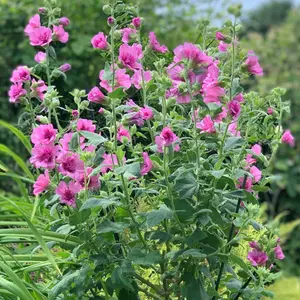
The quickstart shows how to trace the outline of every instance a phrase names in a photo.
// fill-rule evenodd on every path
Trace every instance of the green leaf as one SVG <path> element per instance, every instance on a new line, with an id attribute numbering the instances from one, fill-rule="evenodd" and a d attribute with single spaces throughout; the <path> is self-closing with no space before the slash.
<path id="1" fill-rule="evenodd" d="M 134 291 L 134 288 L 132 284 L 132 280 L 128 275 L 127 269 L 123 268 L 123 266 L 119 267 L 117 267 L 113 270 L 111 278 L 112 278 L 113 283 L 120 287 L 123 287 L 127 289 L 127 290 Z"/>
<path id="2" fill-rule="evenodd" d="M 92 132 L 86 131 L 79 131 L 80 135 L 81 135 L 87 139 L 88 141 L 88 143 L 86 144 L 91 145 L 97 146 L 101 144 L 102 144 L 107 141 L 107 139 L 98 134 Z"/>
<path id="3" fill-rule="evenodd" d="M 120 199 L 117 197 L 108 197 L 106 198 L 91 198 L 89 199 L 81 206 L 79 211 L 82 211 L 88 209 L 97 207 L 101 207 L 105 209 L 110 205 L 119 206 L 121 205 L 121 202 L 117 201 Z"/>
<path id="4" fill-rule="evenodd" d="M 229 197 L 240 198 L 242 199 L 247 197 L 246 196 L 244 192 L 244 190 L 234 190 L 236 191 L 232 191 L 223 193 L 224 195 L 225 196 L 231 198 Z"/>
<path id="5" fill-rule="evenodd" d="M 90 217 L 91 212 L 90 210 L 87 210 L 83 211 L 75 212 L 74 214 L 70 215 L 69 220 L 70 225 L 76 225 L 81 224 L 88 221 L 89 215 Z"/>
<path id="6" fill-rule="evenodd" d="M 225 284 L 229 290 L 233 291 L 235 292 L 240 290 L 242 286 L 242 282 L 234 278 L 232 278 L 226 283 Z"/>
<path id="7" fill-rule="evenodd" d="M 224 149 L 225 151 L 228 150 L 235 148 L 240 147 L 244 144 L 244 140 L 242 138 L 238 137 L 228 137 L 225 142 Z"/>
<path id="8" fill-rule="evenodd" d="M 202 260 L 205 258 L 206 258 L 206 254 L 202 253 L 199 249 L 190 249 L 183 252 L 183 253 L 178 256 L 181 257 L 185 257 L 183 258 L 190 257 L 196 258 Z"/>
<path id="9" fill-rule="evenodd" d="M 123 232 L 129 225 L 128 223 L 120 222 L 113 222 L 107 219 L 105 219 L 102 223 L 97 226 L 97 232 L 100 233 L 106 233 L 110 232 L 119 233 Z"/>
<path id="10" fill-rule="evenodd" d="M 54 59 L 56 59 L 57 55 L 56 57 L 56 52 L 53 46 L 49 46 L 48 48 L 48 52 L 51 58 L 52 57 Z"/>
<path id="11" fill-rule="evenodd" d="M 220 179 L 224 174 L 226 170 L 227 169 L 221 169 L 223 170 L 218 170 L 210 171 L 209 173 L 217 179 Z"/>
<path id="12" fill-rule="evenodd" d="M 179 193 L 180 197 L 184 199 L 187 198 L 191 198 L 192 196 L 197 194 L 199 187 L 198 183 L 194 175 L 191 171 L 187 171 L 177 177 L 175 183 L 175 187 L 174 185 L 175 190 Z"/>
<path id="13" fill-rule="evenodd" d="M 203 279 L 201 277 L 197 279 L 194 278 L 193 273 L 187 274 L 189 273 L 185 273 L 183 276 L 185 283 L 186 296 L 186 300 L 210 300 L 210 298 L 207 293 L 204 286 L 203 281 Z"/>
<path id="14" fill-rule="evenodd" d="M 124 174 L 122 175 L 126 178 L 138 177 L 141 175 L 140 172 L 140 163 L 138 162 L 133 162 L 135 163 L 127 164 L 124 166 L 118 167 L 114 170 L 116 174 Z"/>
<path id="15" fill-rule="evenodd" d="M 154 231 L 149 234 L 149 240 L 155 240 L 159 243 L 164 243 L 170 241 L 172 239 L 172 235 L 166 232 L 160 231 Z"/>
<path id="16" fill-rule="evenodd" d="M 118 88 L 112 92 L 108 94 L 109 97 L 113 99 L 123 99 L 127 94 L 123 91 L 124 87 L 120 87 Z"/>
<path id="17" fill-rule="evenodd" d="M 203 231 L 201 231 L 201 230 L 197 228 L 187 239 L 186 242 L 187 245 L 191 247 L 207 237 L 207 234 Z"/>
<path id="18" fill-rule="evenodd" d="M 103 155 L 105 153 L 105 149 L 104 147 L 100 147 L 100 148 L 96 150 L 95 155 L 93 160 L 93 164 L 96 165 L 100 165 L 103 161 L 104 160 Z"/>
<path id="19" fill-rule="evenodd" d="M 239 266 L 244 271 L 248 274 L 250 273 L 249 270 L 249 269 L 246 263 L 238 256 L 232 253 L 230 253 L 230 259 L 231 261 Z"/>
<path id="20" fill-rule="evenodd" d="M 72 151 L 76 151 L 78 149 L 79 145 L 79 134 L 76 132 L 77 133 L 73 133 L 72 137 L 69 143 L 69 149 Z"/>
<path id="21" fill-rule="evenodd" d="M 149 266 L 162 263 L 163 262 L 163 258 L 161 254 L 157 251 L 153 251 L 147 252 L 145 250 L 137 249 L 139 248 L 134 248 L 129 254 L 127 258 L 134 264 L 146 266 Z"/>
<path id="22" fill-rule="evenodd" d="M 148 213 L 147 212 L 146 224 L 147 228 L 150 228 L 155 226 L 161 223 L 163 220 L 172 218 L 174 214 L 174 212 L 165 205 L 163 203 L 158 210 L 154 210 Z"/>

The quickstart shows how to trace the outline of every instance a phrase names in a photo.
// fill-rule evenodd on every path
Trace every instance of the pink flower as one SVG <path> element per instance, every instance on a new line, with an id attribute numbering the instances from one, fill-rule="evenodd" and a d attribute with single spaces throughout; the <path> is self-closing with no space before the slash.
<path id="1" fill-rule="evenodd" d="M 136 29 L 130 28 L 123 28 L 122 30 L 121 28 L 122 36 L 122 42 L 127 44 L 128 43 L 129 43 L 132 38 L 132 36 L 136 35 L 137 31 Z"/>
<path id="2" fill-rule="evenodd" d="M 286 130 L 283 134 L 281 139 L 282 143 L 284 143 L 290 145 L 292 147 L 296 146 L 295 145 L 295 141 L 293 135 L 292 135 L 290 130 Z"/>
<path id="3" fill-rule="evenodd" d="M 197 122 L 196 127 L 200 129 L 201 129 L 200 133 L 204 133 L 205 132 L 209 133 L 213 133 L 217 130 L 215 130 L 213 119 L 212 121 L 211 116 L 207 115 L 199 122 Z"/>
<path id="4" fill-rule="evenodd" d="M 254 249 L 254 250 L 248 252 L 248 254 L 247 259 L 251 262 L 252 266 L 263 266 L 267 262 L 268 258 L 267 254 L 265 252 Z"/>
<path id="5" fill-rule="evenodd" d="M 274 111 L 272 107 L 269 107 L 267 110 L 268 115 L 269 114 L 273 114 Z"/>
<path id="6" fill-rule="evenodd" d="M 42 46 L 42 47 L 46 46 L 51 43 L 52 39 L 52 32 L 50 28 L 43 26 L 40 27 L 35 29 L 29 34 L 30 44 L 33 46 Z"/>
<path id="7" fill-rule="evenodd" d="M 263 76 L 263 71 L 258 61 L 258 58 L 252 50 L 248 51 L 248 57 L 245 63 L 247 65 L 248 71 L 252 74 L 259 76 Z"/>
<path id="8" fill-rule="evenodd" d="M 143 120 L 149 120 L 153 118 L 153 112 L 151 108 L 147 106 L 144 107 L 140 109 L 140 114 Z"/>
<path id="9" fill-rule="evenodd" d="M 152 78 L 151 73 L 150 71 L 144 71 L 140 69 L 141 70 L 136 70 L 135 69 L 134 74 L 131 79 L 132 84 L 138 89 L 141 89 L 142 87 L 142 83 L 144 78 L 144 83 L 145 83 L 149 82 Z M 143 79 L 142 76 L 142 71 L 143 73 Z"/>
<path id="10" fill-rule="evenodd" d="M 141 25 L 141 21 L 140 17 L 136 17 L 132 19 L 132 23 L 134 27 L 139 28 Z"/>
<path id="11" fill-rule="evenodd" d="M 66 63 L 62 65 L 58 68 L 61 72 L 65 72 L 64 73 L 70 70 L 71 70 L 71 65 L 68 63 Z"/>
<path id="12" fill-rule="evenodd" d="M 240 103 L 244 102 L 244 98 L 242 93 L 240 93 L 234 97 L 233 100 L 235 100 L 239 102 Z"/>
<path id="13" fill-rule="evenodd" d="M 41 51 L 40 51 L 35 55 L 34 59 L 37 63 L 41 63 L 45 62 L 47 57 L 46 53 L 45 53 Z"/>
<path id="14" fill-rule="evenodd" d="M 186 91 L 187 92 L 181 92 L 180 89 L 180 84 L 182 84 L 182 82 L 177 82 L 173 81 L 173 87 L 167 91 L 166 96 L 167 99 L 171 97 L 175 97 L 176 98 L 176 102 L 180 104 L 186 104 L 191 102 L 191 98 L 190 94 Z"/>
<path id="15" fill-rule="evenodd" d="M 78 154 L 75 154 L 67 152 L 63 152 L 57 157 L 57 162 L 60 163 L 59 168 L 58 166 L 58 171 L 65 176 L 68 176 L 74 179 L 79 175 L 78 174 L 84 173 L 84 163 L 80 158 Z"/>
<path id="16" fill-rule="evenodd" d="M 125 105 L 130 107 L 130 109 L 126 109 L 127 114 L 125 114 L 125 117 L 130 123 L 135 124 L 139 126 L 143 126 L 144 124 L 144 119 L 141 113 L 141 109 L 131 98 L 128 102 L 127 100 Z"/>
<path id="17" fill-rule="evenodd" d="M 142 46 L 139 44 L 134 43 L 131 47 L 127 44 L 122 44 L 119 49 L 119 60 L 123 66 L 132 70 L 139 69 L 141 68 L 141 65 L 139 61 L 143 56 L 142 50 Z"/>
<path id="18" fill-rule="evenodd" d="M 70 23 L 69 19 L 66 17 L 61 17 L 59 20 L 59 24 L 64 26 L 68 26 Z"/>
<path id="19" fill-rule="evenodd" d="M 77 130 L 80 131 L 84 131 L 95 132 L 96 128 L 96 125 L 93 124 L 91 120 L 85 119 L 78 119 L 77 124 Z"/>
<path id="20" fill-rule="evenodd" d="M 251 150 L 255 155 L 259 156 L 261 154 L 261 150 L 262 150 L 260 145 L 259 144 L 255 144 L 251 149 Z M 255 158 L 254 159 L 252 154 L 247 154 L 246 156 L 246 160 L 247 166 L 249 166 L 255 163 L 256 163 L 256 159 Z"/>
<path id="21" fill-rule="evenodd" d="M 131 139 L 129 131 L 123 126 L 122 125 L 118 128 L 117 135 L 117 140 L 121 142 L 123 142 L 123 138 L 125 137 L 129 140 Z"/>
<path id="22" fill-rule="evenodd" d="M 28 67 L 24 66 L 18 66 L 12 73 L 12 77 L 11 75 L 10 81 L 14 83 L 21 82 L 23 82 L 31 80 L 30 71 Z"/>
<path id="23" fill-rule="evenodd" d="M 230 124 L 228 128 L 229 133 L 230 133 L 235 136 L 240 136 L 240 131 L 237 130 L 237 123 L 236 121 L 231 123 Z"/>
<path id="24" fill-rule="evenodd" d="M 104 35 L 104 33 L 100 32 L 94 36 L 91 41 L 93 48 L 98 49 L 107 49 L 108 47 L 107 36 Z"/>
<path id="25" fill-rule="evenodd" d="M 250 166 L 250 173 L 252 174 L 253 178 L 253 182 L 256 183 L 259 181 L 260 181 L 261 177 L 262 177 L 262 173 L 256 166 L 252 166 L 251 168 Z"/>
<path id="26" fill-rule="evenodd" d="M 168 52 L 168 48 L 164 45 L 160 45 L 160 43 L 158 41 L 154 32 L 150 32 L 149 34 L 150 48 L 154 51 L 162 53 L 164 53 Z"/>
<path id="27" fill-rule="evenodd" d="M 163 145 L 165 146 L 169 146 L 175 142 L 178 138 L 174 132 L 168 127 L 164 127 L 162 131 L 160 135 L 160 136 L 163 140 Z"/>
<path id="28" fill-rule="evenodd" d="M 261 153 L 262 149 L 260 145 L 258 144 L 256 144 L 251 148 L 252 152 L 254 152 L 258 157 Z"/>
<path id="29" fill-rule="evenodd" d="M 58 25 L 60 26 L 53 25 L 53 31 L 54 39 L 60 41 L 62 43 L 67 43 L 69 38 L 69 34 L 65 31 L 63 25 Z"/>
<path id="30" fill-rule="evenodd" d="M 240 103 L 236 100 L 232 100 L 228 102 L 228 110 L 231 116 L 235 119 L 237 119 L 239 116 L 241 112 L 241 108 Z"/>
<path id="31" fill-rule="evenodd" d="M 208 56 L 203 52 L 195 45 L 191 43 L 185 43 L 182 45 L 180 45 L 174 49 L 174 55 L 175 53 L 174 62 L 177 62 L 176 63 L 181 61 L 185 59 L 192 61 L 194 65 L 210 65 L 212 62 L 212 57 Z"/>
<path id="32" fill-rule="evenodd" d="M 238 182 L 237 187 L 237 188 L 244 189 L 249 192 L 253 192 L 252 191 L 253 182 L 251 178 L 247 177 L 246 181 L 244 183 L 244 177 L 242 177 L 238 179 L 239 184 Z"/>
<path id="33" fill-rule="evenodd" d="M 274 249 L 275 258 L 279 260 L 283 260 L 285 257 L 284 253 L 283 253 L 282 249 L 278 244 Z"/>
<path id="34" fill-rule="evenodd" d="M 30 18 L 29 22 L 25 28 L 24 32 L 25 32 L 26 35 L 30 35 L 34 29 L 39 28 L 41 25 L 40 21 L 40 17 L 39 14 L 38 14 L 34 15 L 34 16 Z"/>
<path id="35" fill-rule="evenodd" d="M 10 89 L 8 93 L 9 98 L 9 102 L 14 103 L 18 103 L 21 97 L 25 96 L 27 92 L 26 91 L 23 87 L 21 82 L 18 82 L 10 87 Z"/>
<path id="36" fill-rule="evenodd" d="M 38 176 L 38 177 L 33 186 L 34 190 L 33 189 L 33 194 L 36 196 L 43 192 L 43 191 L 47 190 L 47 189 L 50 184 L 50 179 L 48 170 L 45 170 L 45 173 Z"/>
<path id="37" fill-rule="evenodd" d="M 223 119 L 225 119 L 227 116 L 227 111 L 226 107 L 223 106 L 222 108 L 222 112 L 218 114 L 214 120 L 215 123 L 221 123 Z"/>
<path id="38" fill-rule="evenodd" d="M 105 111 L 103 107 L 101 107 L 98 112 L 98 113 L 103 114 L 105 113 Z"/>
<path id="39" fill-rule="evenodd" d="M 103 173 L 103 174 L 108 172 L 108 170 L 112 170 L 114 165 L 115 166 L 119 164 L 118 163 L 117 156 L 114 154 L 110 154 L 104 153 L 102 157 L 104 158 L 104 161 L 102 163 L 103 167 L 101 168 L 100 172 Z M 125 156 L 123 159 L 123 164 L 126 161 Z"/>
<path id="40" fill-rule="evenodd" d="M 76 207 L 76 194 L 80 192 L 81 188 L 80 183 L 70 182 L 68 186 L 64 181 L 61 181 L 58 186 L 56 190 L 56 194 L 60 196 L 60 202 L 69 206 Z"/>
<path id="41" fill-rule="evenodd" d="M 60 150 L 66 151 L 70 151 L 69 144 L 72 138 L 73 134 L 73 133 L 69 132 L 71 133 L 65 133 L 61 139 L 59 141 L 60 147 L 61 145 Z M 80 146 L 82 150 L 85 147 L 84 142 L 85 138 L 84 137 L 80 137 Z"/>
<path id="42" fill-rule="evenodd" d="M 92 102 L 99 103 L 103 102 L 103 101 L 105 97 L 103 93 L 102 93 L 98 87 L 93 87 L 95 88 L 92 88 L 90 92 L 88 94 L 88 100 Z"/>
<path id="43" fill-rule="evenodd" d="M 54 142 L 56 138 L 57 130 L 53 128 L 53 125 L 51 124 L 46 124 L 44 125 L 40 125 L 37 127 L 33 129 L 31 136 L 31 142 L 34 144 L 41 144 L 46 145 Z"/>
<path id="44" fill-rule="evenodd" d="M 231 45 L 226 43 L 222 41 L 221 40 L 218 46 L 219 51 L 222 52 L 227 52 L 227 50 Z"/>
<path id="45" fill-rule="evenodd" d="M 260 250 L 260 248 L 257 242 L 258 241 L 251 241 L 253 242 L 249 242 L 249 244 L 250 248 L 258 250 Z"/>
<path id="46" fill-rule="evenodd" d="M 76 177 L 76 182 L 80 184 L 82 188 L 85 188 L 85 185 L 87 185 L 87 188 L 92 189 L 90 188 L 95 188 L 100 187 L 99 175 L 91 176 L 89 175 L 93 172 L 93 168 L 89 167 L 87 167 L 85 171 L 86 175 L 83 173 L 78 174 Z"/>
<path id="47" fill-rule="evenodd" d="M 34 148 L 32 150 L 32 155 L 30 159 L 30 162 L 37 168 L 41 168 L 54 169 L 55 167 L 55 158 L 57 151 L 57 147 L 52 144 L 40 145 L 42 144 L 35 144 Z"/>
<path id="48" fill-rule="evenodd" d="M 42 102 L 44 99 L 44 92 L 46 92 L 48 87 L 47 86 L 43 80 L 38 80 L 37 83 L 35 79 L 32 80 L 31 91 L 32 91 L 31 94 L 32 97 L 35 97 L 41 100 Z"/>
<path id="49" fill-rule="evenodd" d="M 217 40 L 221 41 L 225 39 L 225 36 L 220 32 L 216 32 L 216 40 Z"/>
<path id="50" fill-rule="evenodd" d="M 153 167 L 152 161 L 151 160 L 147 152 L 143 152 L 142 154 L 143 158 L 143 164 L 141 168 L 141 175 L 143 176 L 150 172 Z"/>
<path id="51" fill-rule="evenodd" d="M 115 84 L 114 89 L 116 89 L 119 87 L 124 87 L 124 90 L 129 89 L 131 86 L 131 80 L 129 75 L 127 74 L 126 73 L 126 69 L 118 69 L 116 70 L 115 71 Z M 107 90 L 108 92 L 112 92 L 112 88 L 111 86 L 112 82 L 103 78 L 105 78 L 105 71 L 103 70 L 101 70 L 99 76 L 100 82 L 100 86 Z"/>

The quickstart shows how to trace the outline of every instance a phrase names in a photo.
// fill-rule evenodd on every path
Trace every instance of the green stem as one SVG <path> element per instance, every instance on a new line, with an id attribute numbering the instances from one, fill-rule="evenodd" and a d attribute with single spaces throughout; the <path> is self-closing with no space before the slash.
<path id="1" fill-rule="evenodd" d="M 60 133 L 64 132 L 63 131 L 63 129 L 60 124 L 56 110 L 55 108 L 53 111 L 54 118 L 55 116 L 55 120 L 57 124 L 57 128 L 58 127 Z"/>
<path id="2" fill-rule="evenodd" d="M 107 300 L 111 299 L 110 298 L 105 282 L 101 279 L 103 278 L 99 278 L 99 280 L 104 291 L 105 295 L 105 299 Z"/>

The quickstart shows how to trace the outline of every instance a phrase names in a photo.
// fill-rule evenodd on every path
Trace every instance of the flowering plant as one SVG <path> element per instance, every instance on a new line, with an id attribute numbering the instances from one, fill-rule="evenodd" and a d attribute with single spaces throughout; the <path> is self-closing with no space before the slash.
<path id="1" fill-rule="evenodd" d="M 47 245 L 39 238 L 40 245 L 47 254 L 58 275 L 48 267 L 40 272 L 39 287 L 44 283 L 47 287 L 36 292 L 36 288 L 30 290 L 43 300 L 45 295 L 50 299 L 163 299 L 255 299 L 272 295 L 264 287 L 277 277 L 276 261 L 285 258 L 279 243 L 277 224 L 261 225 L 259 215 L 259 193 L 268 190 L 271 166 L 280 143 L 295 145 L 290 130 L 284 132 L 281 125 L 283 113 L 289 105 L 280 100 L 285 91 L 277 87 L 267 95 L 261 96 L 254 92 L 244 93 L 242 82 L 250 76 L 263 76 L 263 71 L 254 52 L 242 50 L 238 38 L 240 9 L 237 5 L 229 10 L 234 20 L 226 23 L 219 31 L 208 26 L 207 22 L 201 23 L 199 35 L 194 43 L 187 42 L 171 51 L 157 40 L 154 32 L 149 33 L 148 40 L 140 36 L 144 20 L 140 18 L 138 8 L 118 2 L 103 7 L 108 16 L 109 33 L 97 32 L 91 40 L 91 47 L 107 61 L 99 73 L 99 84 L 87 91 L 75 89 L 71 94 L 75 101 L 62 106 L 63 98 L 55 84 L 57 78 L 61 77 L 66 80 L 66 72 L 71 70 L 70 64 L 56 65 L 56 45 L 68 43 L 68 18 L 60 16 L 60 10 L 53 1 L 48 1 L 30 20 L 24 31 L 30 42 L 37 50 L 35 67 L 19 66 L 12 72 L 9 102 L 24 104 L 32 125 L 30 162 L 36 176 L 32 192 L 36 198 L 32 220 L 36 213 L 50 215 L 49 220 L 40 231 L 50 231 Z M 237 251 L 238 247 L 248 247 L 248 257 L 241 257 Z M 255 240 L 247 234 L 251 226 L 256 231 Z M 35 225 L 29 221 L 31 229 Z"/>

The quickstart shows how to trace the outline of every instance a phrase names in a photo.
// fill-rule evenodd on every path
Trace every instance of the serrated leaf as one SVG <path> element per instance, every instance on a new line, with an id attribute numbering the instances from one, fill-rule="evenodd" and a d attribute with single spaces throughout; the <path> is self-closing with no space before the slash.
<path id="1" fill-rule="evenodd" d="M 80 135 L 81 135 L 87 139 L 88 141 L 88 143 L 86 144 L 91 145 L 97 146 L 101 144 L 102 144 L 107 141 L 107 139 L 100 135 L 92 132 L 86 131 L 79 131 Z"/>
<path id="2" fill-rule="evenodd" d="M 190 198 L 194 195 L 197 194 L 199 187 L 198 183 L 194 175 L 191 171 L 187 172 L 186 172 L 178 177 L 176 179 L 174 189 L 179 193 L 180 197 L 184 199 L 186 198 Z"/>
<path id="3" fill-rule="evenodd" d="M 120 199 L 117 197 L 109 197 L 105 198 L 91 198 L 89 199 L 81 206 L 79 211 L 83 211 L 84 210 L 93 208 L 97 207 L 101 207 L 105 209 L 110 205 L 119 206 L 121 205 L 121 202 L 117 201 Z"/>
<path id="4" fill-rule="evenodd" d="M 123 89 L 124 89 L 124 87 L 120 87 L 116 89 L 112 92 L 108 94 L 109 97 L 113 99 L 123 99 L 126 95 L 126 94 Z"/>
<path id="5" fill-rule="evenodd" d="M 232 149 L 239 147 L 240 147 L 244 144 L 244 140 L 242 138 L 238 137 L 228 137 L 225 142 L 224 149 L 224 151 Z"/>
<path id="6" fill-rule="evenodd" d="M 154 210 L 148 213 L 147 212 L 146 225 L 149 228 L 153 227 L 159 224 L 164 220 L 167 219 L 171 219 L 173 216 L 174 212 L 165 205 L 163 203 L 158 210 Z"/>
<path id="7" fill-rule="evenodd" d="M 118 167 L 114 170 L 116 174 L 124 174 L 122 175 L 126 178 L 138 177 L 141 175 L 140 172 L 140 163 L 138 162 L 134 162 L 134 163 L 123 165 L 125 166 Z"/>

